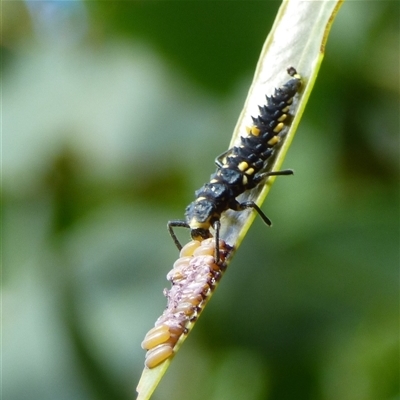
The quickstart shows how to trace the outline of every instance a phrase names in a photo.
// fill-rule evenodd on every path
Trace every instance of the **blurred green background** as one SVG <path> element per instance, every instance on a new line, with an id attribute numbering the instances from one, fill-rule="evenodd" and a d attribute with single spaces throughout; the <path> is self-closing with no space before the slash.
<path id="1" fill-rule="evenodd" d="M 3 303 L 3 398 L 9 400 L 132 399 L 143 367 L 144 353 L 139 344 L 167 304 L 161 290 L 168 285 L 165 276 L 178 254 L 166 230 L 167 219 L 182 218 L 185 207 L 214 170 L 213 159 L 226 148 L 249 87 L 261 47 L 273 23 L 280 2 L 148 2 L 30 2 L 2 3 L 3 253 L 2 299 Z M 399 3 L 395 1 L 345 2 L 333 26 L 322 68 L 284 167 L 295 169 L 295 177 L 278 178 L 263 208 L 275 225 L 268 230 L 258 217 L 203 316 L 173 362 L 153 399 L 270 400 L 308 399 L 323 400 L 399 400 L 399 57 Z"/>

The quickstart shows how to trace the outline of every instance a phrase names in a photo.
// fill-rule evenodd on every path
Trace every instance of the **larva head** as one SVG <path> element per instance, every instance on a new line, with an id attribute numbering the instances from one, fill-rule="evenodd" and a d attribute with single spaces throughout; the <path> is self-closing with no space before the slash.
<path id="1" fill-rule="evenodd" d="M 203 197 L 199 197 L 187 207 L 186 212 L 186 220 L 191 230 L 191 235 L 193 239 L 201 241 L 208 238 L 212 237 L 210 232 L 210 228 L 215 219 L 215 206 L 213 202 Z"/>
<path id="2" fill-rule="evenodd" d="M 301 75 L 297 73 L 296 69 L 293 67 L 289 67 L 287 70 L 288 74 L 294 78 L 292 79 L 291 79 L 284 85 L 291 91 L 297 92 L 300 88 L 302 84 L 302 79 Z"/>
<path id="3" fill-rule="evenodd" d="M 191 229 L 191 236 L 193 240 L 196 240 L 201 241 L 205 239 L 211 238 L 212 236 L 209 230 L 210 229 L 198 228 L 194 228 L 196 229 Z"/>

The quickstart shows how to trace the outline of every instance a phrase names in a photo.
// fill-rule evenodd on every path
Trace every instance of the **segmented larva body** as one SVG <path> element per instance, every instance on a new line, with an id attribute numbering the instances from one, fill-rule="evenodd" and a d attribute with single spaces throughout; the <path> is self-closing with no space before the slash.
<path id="1" fill-rule="evenodd" d="M 180 253 L 180 258 L 175 262 L 172 270 L 167 275 L 167 279 L 173 284 L 170 290 L 165 289 L 164 293 L 168 300 L 167 308 L 156 322 L 154 327 L 147 333 L 142 343 L 142 348 L 147 350 L 145 362 L 145 367 L 154 368 L 173 355 L 175 346 L 182 335 L 186 334 L 191 323 L 195 321 L 200 313 L 206 299 L 214 288 L 225 269 L 224 260 L 228 253 L 228 246 L 221 240 L 219 241 L 220 257 L 220 263 L 216 264 L 214 256 L 215 250 L 215 239 L 208 239 L 201 242 L 193 240 L 183 247 Z"/>
<path id="2" fill-rule="evenodd" d="M 190 229 L 192 239 L 201 241 L 212 236 L 210 229 L 214 229 L 214 235 L 218 243 L 221 215 L 228 210 L 241 211 L 251 208 L 255 210 L 267 224 L 271 226 L 271 222 L 253 201 L 240 202 L 237 197 L 246 191 L 252 189 L 265 182 L 266 178 L 273 175 L 287 175 L 294 172 L 290 170 L 282 171 L 266 171 L 268 163 L 283 135 L 285 126 L 289 126 L 291 119 L 290 109 L 295 95 L 299 92 L 302 85 L 302 78 L 292 66 L 287 71 L 291 78 L 280 88 L 275 89 L 274 94 L 266 97 L 266 104 L 259 107 L 259 115 L 252 118 L 253 124 L 247 130 L 247 135 L 241 137 L 239 144 L 231 148 L 216 158 L 217 171 L 211 175 L 210 180 L 195 192 L 196 199 L 186 207 L 185 220 L 172 220 L 168 222 L 169 232 L 177 247 L 182 248 L 174 232 L 174 227 L 184 227 Z M 218 246 L 215 254 L 218 256 Z"/>

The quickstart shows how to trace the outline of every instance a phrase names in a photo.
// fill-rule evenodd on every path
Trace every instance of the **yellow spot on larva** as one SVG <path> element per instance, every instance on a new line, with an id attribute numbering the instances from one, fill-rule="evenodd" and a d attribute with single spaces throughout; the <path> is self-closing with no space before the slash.
<path id="1" fill-rule="evenodd" d="M 278 119 L 279 122 L 283 122 L 287 117 L 287 114 L 284 114 L 279 118 Z"/>
<path id="2" fill-rule="evenodd" d="M 284 108 L 283 107 L 282 112 L 284 112 L 285 113 L 289 111 L 289 106 L 288 106 Z"/>
<path id="3" fill-rule="evenodd" d="M 246 126 L 246 131 L 249 135 L 251 132 L 252 127 Z"/>
<path id="4" fill-rule="evenodd" d="M 206 199 L 206 197 L 202 196 L 200 197 L 199 197 L 195 200 L 196 202 L 201 201 Z"/>
<path id="5" fill-rule="evenodd" d="M 261 132 L 260 129 L 255 126 L 254 125 L 251 129 L 251 134 L 255 136 L 259 136 L 260 132 Z"/>
<path id="6" fill-rule="evenodd" d="M 252 175 L 254 173 L 254 169 L 252 168 L 247 169 L 245 172 L 247 175 Z"/>
<path id="7" fill-rule="evenodd" d="M 291 103 L 292 105 L 293 99 L 293 98 L 290 98 L 286 103 L 290 105 Z"/>
<path id="8" fill-rule="evenodd" d="M 273 131 L 277 133 L 281 131 L 284 126 L 284 125 L 281 121 L 274 129 Z"/>
<path id="9" fill-rule="evenodd" d="M 244 175 L 242 179 L 243 186 L 244 184 L 245 186 L 248 182 L 248 180 L 246 176 Z"/>
<path id="10" fill-rule="evenodd" d="M 240 164 L 239 162 L 238 169 L 241 171 L 246 171 L 244 170 L 248 169 L 249 166 L 247 162 L 243 161 Z"/>
<path id="11" fill-rule="evenodd" d="M 197 229 L 201 228 L 204 229 L 208 229 L 210 228 L 210 224 L 208 220 L 204 222 L 199 222 L 194 218 L 190 221 L 189 225 L 191 229 Z"/>
<path id="12" fill-rule="evenodd" d="M 212 183 L 216 183 L 219 181 L 217 179 L 213 179 L 209 182 Z"/>
<path id="13" fill-rule="evenodd" d="M 280 140 L 278 136 L 275 136 L 271 138 L 267 143 L 272 146 L 273 145 L 277 144 L 279 141 Z"/>

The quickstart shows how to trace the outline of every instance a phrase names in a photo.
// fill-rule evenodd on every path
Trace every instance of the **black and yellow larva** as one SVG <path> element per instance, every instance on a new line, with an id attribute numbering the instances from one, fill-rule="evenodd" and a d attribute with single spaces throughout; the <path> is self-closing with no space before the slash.
<path id="1" fill-rule="evenodd" d="M 233 147 L 216 158 L 217 170 L 211 177 L 209 182 L 195 192 L 196 198 L 186 209 L 185 220 L 174 220 L 168 221 L 168 230 L 178 249 L 182 247 L 174 232 L 173 228 L 178 227 L 190 228 L 192 239 L 201 241 L 212 236 L 209 229 L 214 228 L 216 243 L 217 243 L 215 257 L 219 263 L 219 250 L 218 246 L 221 214 L 227 210 L 241 211 L 250 208 L 255 209 L 266 224 L 271 225 L 271 221 L 253 201 L 239 202 L 235 198 L 246 191 L 255 187 L 264 181 L 268 176 L 293 174 L 292 170 L 265 172 L 267 161 L 273 153 L 275 145 L 280 142 L 280 133 L 285 126 L 284 121 L 288 120 L 288 113 L 294 97 L 301 87 L 302 79 L 294 68 L 290 67 L 287 71 L 292 78 L 280 88 L 276 89 L 274 94 L 270 97 L 266 96 L 267 104 L 259 107 L 260 113 L 257 118 L 252 117 L 254 123 L 248 130 L 248 135 L 241 138 L 241 145 Z"/>

